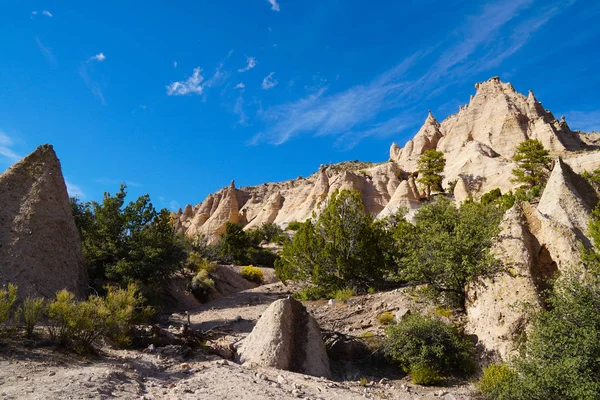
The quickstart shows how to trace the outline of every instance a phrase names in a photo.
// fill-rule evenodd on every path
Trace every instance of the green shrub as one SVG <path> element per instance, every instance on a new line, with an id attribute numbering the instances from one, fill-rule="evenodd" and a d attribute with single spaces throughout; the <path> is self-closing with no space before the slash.
<path id="1" fill-rule="evenodd" d="M 498 188 L 496 188 L 482 195 L 481 200 L 481 204 L 484 205 L 488 205 L 493 203 L 499 200 L 502 196 L 501 190 Z"/>
<path id="2" fill-rule="evenodd" d="M 491 364 L 486 368 L 484 368 L 482 377 L 477 382 L 475 385 L 480 392 L 487 398 L 494 399 L 509 399 L 509 397 L 504 397 L 505 394 L 510 392 L 510 387 L 515 384 L 516 373 L 503 363 L 504 364 Z"/>
<path id="3" fill-rule="evenodd" d="M 355 293 L 353 289 L 349 288 L 344 288 L 346 289 L 339 289 L 335 291 L 332 293 L 332 297 L 336 300 L 343 302 L 347 301 L 350 298 L 355 295 Z"/>
<path id="4" fill-rule="evenodd" d="M 291 221 L 287 226 L 286 230 L 296 231 L 299 230 L 303 223 L 301 222 L 295 221 Z"/>
<path id="5" fill-rule="evenodd" d="M 373 287 L 369 287 L 367 291 L 368 294 L 373 294 L 377 292 L 377 289 Z"/>
<path id="6" fill-rule="evenodd" d="M 389 325 L 393 323 L 395 319 L 394 315 L 393 313 L 388 311 L 389 312 L 384 312 L 376 316 L 377 321 L 382 325 Z"/>
<path id="7" fill-rule="evenodd" d="M 115 287 L 108 287 L 107 292 L 105 297 L 101 299 L 101 309 L 100 316 L 103 320 L 104 327 L 101 333 L 114 344 L 120 347 L 125 347 L 131 345 L 132 335 L 132 328 L 135 323 L 144 321 L 150 317 L 152 310 L 148 307 L 144 307 L 144 300 L 137 287 L 133 284 L 129 284 L 126 290 Z"/>
<path id="8" fill-rule="evenodd" d="M 216 262 L 211 261 L 198 253 L 199 252 L 192 251 L 188 255 L 187 267 L 191 270 L 195 272 L 205 271 L 208 273 L 212 272 L 216 266 Z"/>
<path id="9" fill-rule="evenodd" d="M 77 302 L 73 294 L 65 290 L 58 292 L 55 299 L 48 304 L 47 311 L 49 320 L 48 329 L 51 340 L 61 346 L 67 346 L 80 353 L 89 352 L 100 337 L 104 337 L 121 346 L 129 344 L 131 339 L 131 330 L 134 323 L 149 315 L 149 308 L 143 308 L 143 300 L 135 285 L 130 284 L 126 290 L 113 287 L 106 287 L 107 294 L 105 298 L 94 295 L 89 297 L 87 301 Z"/>
<path id="10" fill-rule="evenodd" d="M 310 286 L 302 289 L 295 293 L 294 296 L 298 299 L 304 301 L 310 301 L 322 299 L 327 297 L 327 292 L 322 288 L 314 286 Z"/>
<path id="11" fill-rule="evenodd" d="M 17 299 L 17 286 L 9 283 L 6 289 L 0 290 L 0 324 L 6 324 L 10 319 L 13 316 L 15 303 Z"/>
<path id="12" fill-rule="evenodd" d="M 413 383 L 419 385 L 427 386 L 438 385 L 443 381 L 440 375 L 437 371 L 426 366 L 417 365 L 412 367 L 411 367 L 409 372 Z"/>
<path id="13" fill-rule="evenodd" d="M 242 268 L 240 272 L 240 275 L 246 279 L 252 282 L 258 283 L 262 283 L 262 282 L 264 278 L 264 274 L 261 268 L 253 266 L 254 265 L 250 265 Z"/>
<path id="14" fill-rule="evenodd" d="M 19 313 L 22 317 L 27 337 L 31 336 L 33 332 L 35 327 L 42 316 L 43 316 L 45 309 L 44 299 L 39 298 L 35 299 L 28 297 L 24 301 L 23 306 L 19 309 Z"/>
<path id="15" fill-rule="evenodd" d="M 426 367 L 441 374 L 464 373 L 470 372 L 472 365 L 471 357 L 474 346 L 467 338 L 460 334 L 454 324 L 447 324 L 435 317 L 429 317 L 418 315 L 407 315 L 400 323 L 389 325 L 386 331 L 387 337 L 384 347 L 385 352 L 390 358 L 399 363 L 402 368 L 408 372 L 417 367 Z"/>

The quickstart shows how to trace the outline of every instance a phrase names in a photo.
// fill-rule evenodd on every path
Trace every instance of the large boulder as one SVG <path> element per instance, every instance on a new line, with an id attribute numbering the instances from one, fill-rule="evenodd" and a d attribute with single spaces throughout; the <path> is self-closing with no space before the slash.
<path id="1" fill-rule="evenodd" d="M 251 333 L 244 341 L 239 350 L 240 363 L 254 363 L 260 366 L 269 367 L 301 373 L 314 376 L 331 377 L 329 361 L 319 326 L 315 320 L 301 303 L 292 298 L 278 300 L 272 303 L 262 315 Z"/>
<path id="2" fill-rule="evenodd" d="M 60 163 L 51 145 L 43 145 L 0 175 L 0 285 L 11 283 L 18 285 L 20 296 L 51 297 L 59 290 L 66 289 L 83 298 L 87 291 L 87 273 L 84 265 L 80 239 L 75 224 Z"/>

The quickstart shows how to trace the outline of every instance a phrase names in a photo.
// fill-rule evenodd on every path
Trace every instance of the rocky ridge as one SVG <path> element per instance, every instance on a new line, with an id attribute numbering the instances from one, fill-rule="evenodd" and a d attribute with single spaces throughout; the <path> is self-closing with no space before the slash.
<path id="1" fill-rule="evenodd" d="M 526 96 L 517 92 L 510 83 L 503 83 L 496 77 L 476 85 L 476 93 L 465 106 L 459 106 L 459 111 L 439 123 L 430 111 L 423 125 L 411 140 L 401 147 L 393 143 L 390 149 L 390 160 L 379 164 L 363 163 L 347 163 L 320 166 L 319 171 L 309 177 L 236 189 L 234 183 L 208 196 L 203 202 L 172 214 L 177 229 L 191 237 L 201 233 L 214 242 L 222 232 L 227 222 L 240 222 L 248 229 L 264 223 L 273 223 L 284 226 L 293 221 L 303 221 L 320 211 L 324 200 L 338 189 L 354 189 L 360 192 L 366 211 L 376 216 L 383 217 L 392 214 L 401 206 L 411 211 L 417 210 L 423 192 L 414 179 L 418 159 L 426 150 L 435 149 L 444 152 L 446 159 L 444 187 L 455 181 L 455 198 L 458 203 L 470 197 L 477 197 L 494 188 L 500 188 L 504 193 L 517 186 L 511 182 L 513 164 L 511 159 L 519 143 L 529 138 L 540 140 L 553 156 L 559 156 L 577 172 L 600 167 L 600 152 L 596 151 L 595 141 L 580 132 L 572 131 L 563 117 L 559 120 L 538 101 L 532 91 Z"/>

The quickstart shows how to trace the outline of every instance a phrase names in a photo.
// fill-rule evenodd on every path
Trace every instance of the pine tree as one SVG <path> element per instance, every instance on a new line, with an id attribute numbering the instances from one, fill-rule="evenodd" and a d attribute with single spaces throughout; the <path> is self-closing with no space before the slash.
<path id="1" fill-rule="evenodd" d="M 544 147 L 542 143 L 538 140 L 529 139 L 520 143 L 512 160 L 517 163 L 517 167 L 512 172 L 515 178 L 512 180 L 515 182 L 523 183 L 531 187 L 545 185 L 549 175 L 551 161 L 549 157 L 549 152 Z"/>
<path id="2" fill-rule="evenodd" d="M 446 161 L 443 152 L 432 149 L 425 152 L 418 160 L 418 171 L 419 175 L 418 182 L 426 186 L 426 193 L 428 198 L 430 197 L 431 189 L 442 190 L 442 186 L 441 185 L 443 178 L 442 172 L 444 171 Z"/>

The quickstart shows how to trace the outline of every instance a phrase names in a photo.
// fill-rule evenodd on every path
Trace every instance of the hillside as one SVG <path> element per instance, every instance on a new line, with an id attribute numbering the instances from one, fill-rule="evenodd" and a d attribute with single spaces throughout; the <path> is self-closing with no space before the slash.
<path id="1" fill-rule="evenodd" d="M 419 131 L 401 148 L 395 143 L 391 144 L 389 161 L 378 164 L 346 162 L 334 165 L 323 165 L 310 177 L 240 188 L 236 188 L 234 183 L 208 196 L 204 201 L 193 206 L 188 204 L 184 209 L 172 214 L 177 230 L 191 237 L 201 233 L 213 241 L 223 232 L 226 222 L 240 222 L 248 229 L 270 222 L 284 226 L 293 221 L 304 221 L 314 213 L 319 213 L 324 200 L 337 189 L 354 189 L 360 192 L 365 209 L 370 213 L 381 217 L 391 214 L 401 206 L 416 210 L 423 192 L 413 177 L 417 167 L 417 160 L 427 150 L 434 149 L 444 152 L 446 159 L 444 186 L 456 181 L 455 198 L 458 203 L 471 196 L 477 198 L 492 189 L 499 188 L 504 193 L 518 186 L 510 181 L 513 165 L 511 159 L 518 144 L 527 139 L 538 139 L 555 156 L 559 156 L 577 172 L 593 170 L 600 165 L 600 156 L 593 136 L 570 129 L 564 117 L 559 120 L 538 101 L 532 91 L 526 96 L 516 91 L 510 83 L 505 83 L 494 77 L 476 85 L 476 91 L 467 104 L 459 106 L 459 111 L 439 123 L 430 111 Z"/>

